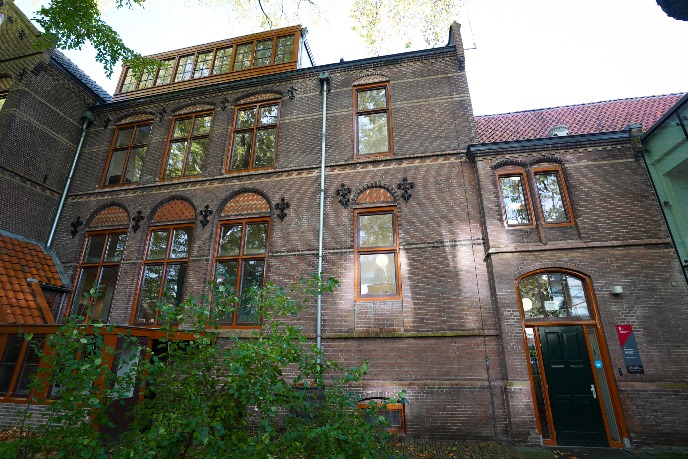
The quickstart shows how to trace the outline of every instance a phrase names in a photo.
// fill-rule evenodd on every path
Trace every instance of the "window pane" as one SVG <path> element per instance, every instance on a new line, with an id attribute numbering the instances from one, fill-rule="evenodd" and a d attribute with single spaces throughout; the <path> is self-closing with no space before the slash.
<path id="1" fill-rule="evenodd" d="M 169 178 L 180 177 L 182 174 L 182 170 L 186 153 L 187 141 L 182 141 L 180 142 L 174 142 L 170 144 L 170 151 L 168 156 L 168 160 L 165 171 L 165 178 Z"/>
<path id="2" fill-rule="evenodd" d="M 219 256 L 238 256 L 240 252 L 241 244 L 242 225 L 236 225 L 234 226 L 223 226 L 222 229 L 219 252 Z"/>
<path id="3" fill-rule="evenodd" d="M 363 254 L 359 255 L 360 295 L 371 295 L 394 296 L 397 294 L 396 267 L 395 253 L 381 253 L 379 254 Z"/>
<path id="4" fill-rule="evenodd" d="M 183 119 L 179 119 L 175 121 L 173 132 L 173 137 L 176 138 L 184 137 L 188 137 L 191 132 L 192 122 L 193 124 L 193 118 L 187 118 Z"/>
<path id="5" fill-rule="evenodd" d="M 389 151 L 389 138 L 387 118 L 387 112 L 363 115 L 358 115 L 358 150 L 359 154 L 363 154 L 380 153 Z"/>
<path id="6" fill-rule="evenodd" d="M 249 164 L 251 155 L 252 139 L 252 132 L 244 132 L 235 134 L 233 145 L 231 162 L 230 167 L 231 170 L 240 170 L 249 168 Z"/>
<path id="7" fill-rule="evenodd" d="M 222 49 L 218 49 L 216 53 L 215 63 L 213 70 L 213 74 L 225 73 L 229 71 L 231 61 L 232 47 Z"/>
<path id="8" fill-rule="evenodd" d="M 523 185 L 523 177 L 519 175 L 517 176 L 500 177 L 499 181 L 506 221 L 507 225 L 525 225 L 530 224 L 530 217 L 527 205 L 525 199 L 525 195 Z"/>
<path id="9" fill-rule="evenodd" d="M 195 78 L 208 76 L 213 53 L 212 51 L 208 52 L 202 53 L 198 55 L 197 61 L 193 77 Z"/>
<path id="10" fill-rule="evenodd" d="M 277 39 L 277 48 L 275 54 L 275 64 L 280 63 L 292 61 L 293 51 L 294 36 L 288 36 L 286 37 L 281 37 Z"/>
<path id="11" fill-rule="evenodd" d="M 21 350 L 24 340 L 16 335 L 10 335 L 7 339 L 5 350 L 0 367 L 0 395 L 6 395 L 10 385 L 15 370 L 17 366 Z"/>
<path id="12" fill-rule="evenodd" d="M 244 255 L 262 254 L 266 252 L 267 234 L 267 224 L 247 224 L 246 237 L 246 241 L 244 251 Z"/>
<path id="13" fill-rule="evenodd" d="M 165 281 L 164 294 L 165 299 L 174 301 L 174 305 L 179 305 L 183 300 L 184 287 L 186 272 L 186 263 L 176 264 L 168 265 Z"/>
<path id="14" fill-rule="evenodd" d="M 258 123 L 259 126 L 273 124 L 277 124 L 278 118 L 278 105 L 271 105 L 269 106 L 265 106 L 260 108 Z"/>
<path id="15" fill-rule="evenodd" d="M 558 175 L 555 171 L 551 173 L 545 173 L 535 174 L 535 181 L 540 203 L 542 210 L 545 223 L 555 223 L 568 221 L 563 201 L 558 179 Z"/>
<path id="16" fill-rule="evenodd" d="M 193 130 L 193 135 L 199 135 L 208 134 L 211 126 L 212 116 L 202 116 L 204 117 L 199 117 L 195 119 Z"/>
<path id="17" fill-rule="evenodd" d="M 249 293 L 252 288 L 262 288 L 263 284 L 265 264 L 265 260 L 249 260 L 243 262 L 242 269 L 243 267 L 241 286 L 241 297 L 239 306 L 237 310 L 237 324 L 254 324 L 258 322 L 258 311 L 254 302 L 250 301 Z"/>
<path id="18" fill-rule="evenodd" d="M 272 40 L 266 40 L 257 42 L 256 47 L 254 62 L 254 67 L 258 67 L 268 65 L 270 64 L 272 55 Z"/>
<path id="19" fill-rule="evenodd" d="M 235 71 L 249 68 L 250 66 L 251 55 L 253 46 L 252 43 L 237 46 L 236 53 L 234 68 Z"/>
<path id="20" fill-rule="evenodd" d="M 193 72 L 194 60 L 194 55 L 180 57 L 176 76 L 175 81 L 182 81 L 190 79 Z"/>
<path id="21" fill-rule="evenodd" d="M 141 174 L 143 162 L 147 147 L 141 147 L 139 148 L 133 148 L 131 151 L 129 161 L 127 165 L 127 169 L 125 179 L 125 183 L 134 183 L 139 182 Z"/>
<path id="22" fill-rule="evenodd" d="M 258 131 L 256 135 L 256 146 L 254 162 L 254 167 L 266 167 L 274 165 L 274 158 L 276 147 L 276 137 L 277 129 L 264 129 Z"/>
<path id="23" fill-rule="evenodd" d="M 132 135 L 134 128 L 123 129 L 118 131 L 117 139 L 114 147 L 123 147 L 127 146 L 131 143 Z"/>
<path id="24" fill-rule="evenodd" d="M 218 263 L 216 271 L 216 281 L 219 283 L 224 283 L 227 289 L 227 293 L 231 295 L 235 294 L 238 270 L 238 262 L 234 261 L 229 262 L 224 262 Z M 223 322 L 227 323 L 231 323 L 233 318 L 233 312 L 229 312 L 224 318 Z"/>
<path id="25" fill-rule="evenodd" d="M 151 233 L 147 258 L 148 260 L 163 259 L 166 257 L 168 240 L 169 240 L 169 230 L 165 230 L 161 231 L 155 231 Z"/>
<path id="26" fill-rule="evenodd" d="M 253 127 L 255 123 L 256 111 L 256 107 L 241 109 L 237 112 L 236 124 L 236 128 L 240 129 Z"/>
<path id="27" fill-rule="evenodd" d="M 128 69 L 123 83 L 122 86 L 121 92 L 128 92 L 134 90 L 136 87 L 137 80 L 134 75 L 134 74 L 131 69 Z"/>
<path id="28" fill-rule="evenodd" d="M 358 230 L 358 238 L 359 247 L 365 248 L 380 247 L 388 247 L 395 246 L 393 214 L 381 214 L 359 215 Z"/>
<path id="29" fill-rule="evenodd" d="M 113 152 L 111 156 L 109 168 L 108 170 L 105 185 L 119 185 L 121 182 L 124 166 L 127 156 L 127 149 Z"/>
<path id="30" fill-rule="evenodd" d="M 29 386 L 32 377 L 37 371 L 40 362 L 40 358 L 37 349 L 42 350 L 45 339 L 44 337 L 36 337 L 36 339 L 28 343 L 23 365 L 22 366 L 20 375 L 16 386 L 13 395 L 20 397 L 26 397 L 29 393 Z"/>
<path id="31" fill-rule="evenodd" d="M 533 386 L 536 397 L 536 404 L 539 417 L 539 422 L 542 432 L 542 437 L 545 439 L 550 439 L 549 425 L 547 421 L 547 412 L 545 398 L 544 394 L 546 390 L 543 386 L 543 383 L 539 368 L 535 337 L 535 333 L 533 328 L 525 328 L 531 372 L 533 377 Z"/>
<path id="32" fill-rule="evenodd" d="M 190 241 L 191 231 L 186 229 L 175 229 L 173 234 L 172 243 L 170 251 L 170 258 L 188 258 L 188 248 Z"/>
<path id="33" fill-rule="evenodd" d="M 88 308 L 92 299 L 87 300 L 84 295 L 89 292 L 96 285 L 98 268 L 92 267 L 94 268 L 83 268 L 79 275 L 79 279 L 74 297 L 70 315 L 75 316 L 84 316 L 89 312 Z"/>
<path id="34" fill-rule="evenodd" d="M 92 319 L 96 321 L 106 322 L 108 318 L 117 278 L 118 272 L 118 267 L 107 267 L 102 269 L 98 289 L 99 296 L 94 300 L 93 305 Z"/>
<path id="35" fill-rule="evenodd" d="M 559 273 L 544 273 L 528 277 L 519 283 L 519 290 L 521 297 L 524 314 L 526 318 L 543 317 L 559 318 L 564 317 L 590 318 L 590 315 L 585 292 L 585 288 L 582 281 L 575 277 Z"/>
<path id="36" fill-rule="evenodd" d="M 187 176 L 200 175 L 202 172 L 208 138 L 204 138 L 202 139 L 198 139 L 192 140 L 189 152 L 189 157 L 185 175 Z"/>
<path id="37" fill-rule="evenodd" d="M 153 323 L 155 319 L 156 304 L 159 299 L 160 289 L 162 282 L 163 266 L 146 266 L 144 272 L 140 300 L 137 312 L 136 322 Z"/>
<path id="38" fill-rule="evenodd" d="M 120 261 L 124 250 L 124 246 L 126 239 L 126 234 L 121 233 L 119 234 L 111 234 L 108 241 L 108 245 L 105 256 L 105 261 L 111 262 L 114 261 Z"/>
<path id="39" fill-rule="evenodd" d="M 169 84 L 171 80 L 171 76 L 174 64 L 174 60 L 167 60 L 169 61 L 164 61 L 158 73 L 156 81 L 156 86 Z"/>
<path id="40" fill-rule="evenodd" d="M 100 261 L 103 251 L 105 244 L 106 235 L 94 235 L 89 237 L 88 245 L 86 251 L 83 262 L 86 263 L 96 263 Z"/>
<path id="41" fill-rule="evenodd" d="M 149 88 L 153 86 L 154 76 L 155 76 L 155 72 L 153 72 L 149 74 L 148 72 L 144 72 L 140 81 L 138 89 L 142 89 Z"/>
<path id="42" fill-rule="evenodd" d="M 145 126 L 140 126 L 136 129 L 136 133 L 134 137 L 134 141 L 133 143 L 137 145 L 146 144 L 152 127 L 151 125 L 143 125 Z"/>
<path id="43" fill-rule="evenodd" d="M 357 91 L 357 107 L 359 111 L 386 108 L 387 106 L 386 88 L 379 88 L 377 89 L 367 90 L 361 91 Z"/>

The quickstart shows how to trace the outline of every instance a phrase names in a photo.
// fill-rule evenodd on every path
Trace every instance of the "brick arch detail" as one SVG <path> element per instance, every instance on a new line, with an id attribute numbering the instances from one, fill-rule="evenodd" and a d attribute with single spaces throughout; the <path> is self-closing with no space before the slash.
<path id="1" fill-rule="evenodd" d="M 234 100 L 234 105 L 248 104 L 276 99 L 281 99 L 284 95 L 280 92 L 274 92 L 263 91 L 259 92 L 256 92 L 245 94 L 239 97 Z"/>
<path id="2" fill-rule="evenodd" d="M 193 220 L 196 218 L 196 210 L 192 203 L 184 197 L 175 196 L 163 201 L 156 206 L 151 213 L 150 222 L 155 223 L 170 222 L 184 220 L 184 221 Z"/>
<path id="3" fill-rule="evenodd" d="M 555 262 L 549 261 L 540 261 L 522 264 L 514 273 L 514 280 L 533 272 L 540 270 L 548 270 L 557 271 L 562 269 L 572 271 L 584 278 L 591 278 L 591 275 L 580 262 L 572 260 L 559 260 Z"/>
<path id="4" fill-rule="evenodd" d="M 131 115 L 123 118 L 115 123 L 117 126 L 122 125 L 139 122 L 146 121 L 153 121 L 155 118 L 153 114 L 147 113 L 141 113 L 139 114 Z"/>
<path id="5" fill-rule="evenodd" d="M 382 204 L 396 204 L 398 201 L 398 197 L 396 192 L 394 186 L 389 184 L 378 181 L 375 182 L 367 183 L 355 191 L 353 195 L 353 203 L 357 205 L 364 204 L 373 204 L 377 203 Z"/>
<path id="6" fill-rule="evenodd" d="M 193 105 L 188 105 L 180 108 L 173 111 L 173 116 L 177 116 L 180 115 L 193 113 L 197 112 L 214 110 L 215 109 L 214 105 L 210 104 L 191 104 Z"/>
<path id="7" fill-rule="evenodd" d="M 494 170 L 507 166 L 516 166 L 520 167 L 525 168 L 529 165 L 528 164 L 527 162 L 515 159 L 506 159 L 499 161 L 498 161 L 490 167 Z"/>
<path id="8" fill-rule="evenodd" d="M 115 202 L 109 202 L 98 207 L 87 220 L 86 228 L 96 228 L 122 226 L 127 226 L 129 223 L 129 213 L 123 205 Z"/>
<path id="9" fill-rule="evenodd" d="M 382 74 L 373 74 L 371 75 L 367 75 L 360 77 L 353 82 L 352 86 L 364 85 L 378 83 L 386 82 L 390 81 L 389 77 Z"/>
<path id="10" fill-rule="evenodd" d="M 564 162 L 561 158 L 553 156 L 541 156 L 543 157 L 538 157 L 531 160 L 528 164 L 532 166 L 533 165 L 541 163 L 553 163 L 558 164 L 563 166 Z"/>
<path id="11" fill-rule="evenodd" d="M 227 201 L 220 212 L 220 216 L 224 217 L 228 216 L 247 215 L 251 215 L 258 214 L 263 215 L 271 213 L 271 206 L 269 202 L 262 194 L 257 192 L 254 190 L 245 190 L 233 194 Z"/>

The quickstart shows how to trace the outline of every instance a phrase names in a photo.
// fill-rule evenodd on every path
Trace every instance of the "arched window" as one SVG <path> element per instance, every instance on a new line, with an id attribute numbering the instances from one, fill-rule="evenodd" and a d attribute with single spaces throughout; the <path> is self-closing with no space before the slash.
<path id="1" fill-rule="evenodd" d="M 586 288 L 583 280 L 570 274 L 555 272 L 543 272 L 522 279 L 518 285 L 521 303 L 525 318 L 555 318 L 562 319 L 569 318 L 590 319 L 591 315 L 587 297 Z"/>

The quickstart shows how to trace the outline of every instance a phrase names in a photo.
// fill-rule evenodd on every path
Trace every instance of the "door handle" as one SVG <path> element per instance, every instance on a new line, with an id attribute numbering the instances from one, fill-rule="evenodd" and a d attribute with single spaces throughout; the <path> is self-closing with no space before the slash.
<path id="1" fill-rule="evenodd" d="M 591 384 L 590 389 L 592 393 L 594 398 L 596 399 L 597 397 L 595 386 L 594 384 Z"/>

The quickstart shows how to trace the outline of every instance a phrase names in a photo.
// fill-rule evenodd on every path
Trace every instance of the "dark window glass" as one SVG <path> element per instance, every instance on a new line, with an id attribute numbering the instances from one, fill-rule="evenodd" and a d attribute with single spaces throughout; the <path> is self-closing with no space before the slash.
<path id="1" fill-rule="evenodd" d="M 202 173 L 212 119 L 212 115 L 206 114 L 174 119 L 173 132 L 169 145 L 164 175 L 165 179 L 201 175 Z"/>
<path id="2" fill-rule="evenodd" d="M 539 200 L 543 215 L 544 223 L 559 223 L 568 221 L 568 217 L 566 211 L 559 182 L 559 177 L 557 172 L 535 173 L 535 182 Z"/>
<path id="3" fill-rule="evenodd" d="M 264 168 L 274 166 L 277 140 L 277 125 L 279 121 L 279 104 L 260 104 L 255 106 L 238 109 L 236 115 L 232 149 L 229 170 L 236 171 L 257 168 Z"/>
<path id="4" fill-rule="evenodd" d="M 111 150 L 110 159 L 105 179 L 104 186 L 113 186 L 139 182 L 141 174 L 143 162 L 147 148 L 147 143 L 152 127 L 149 121 L 144 124 L 140 124 L 125 128 L 118 128 L 113 149 Z"/>

